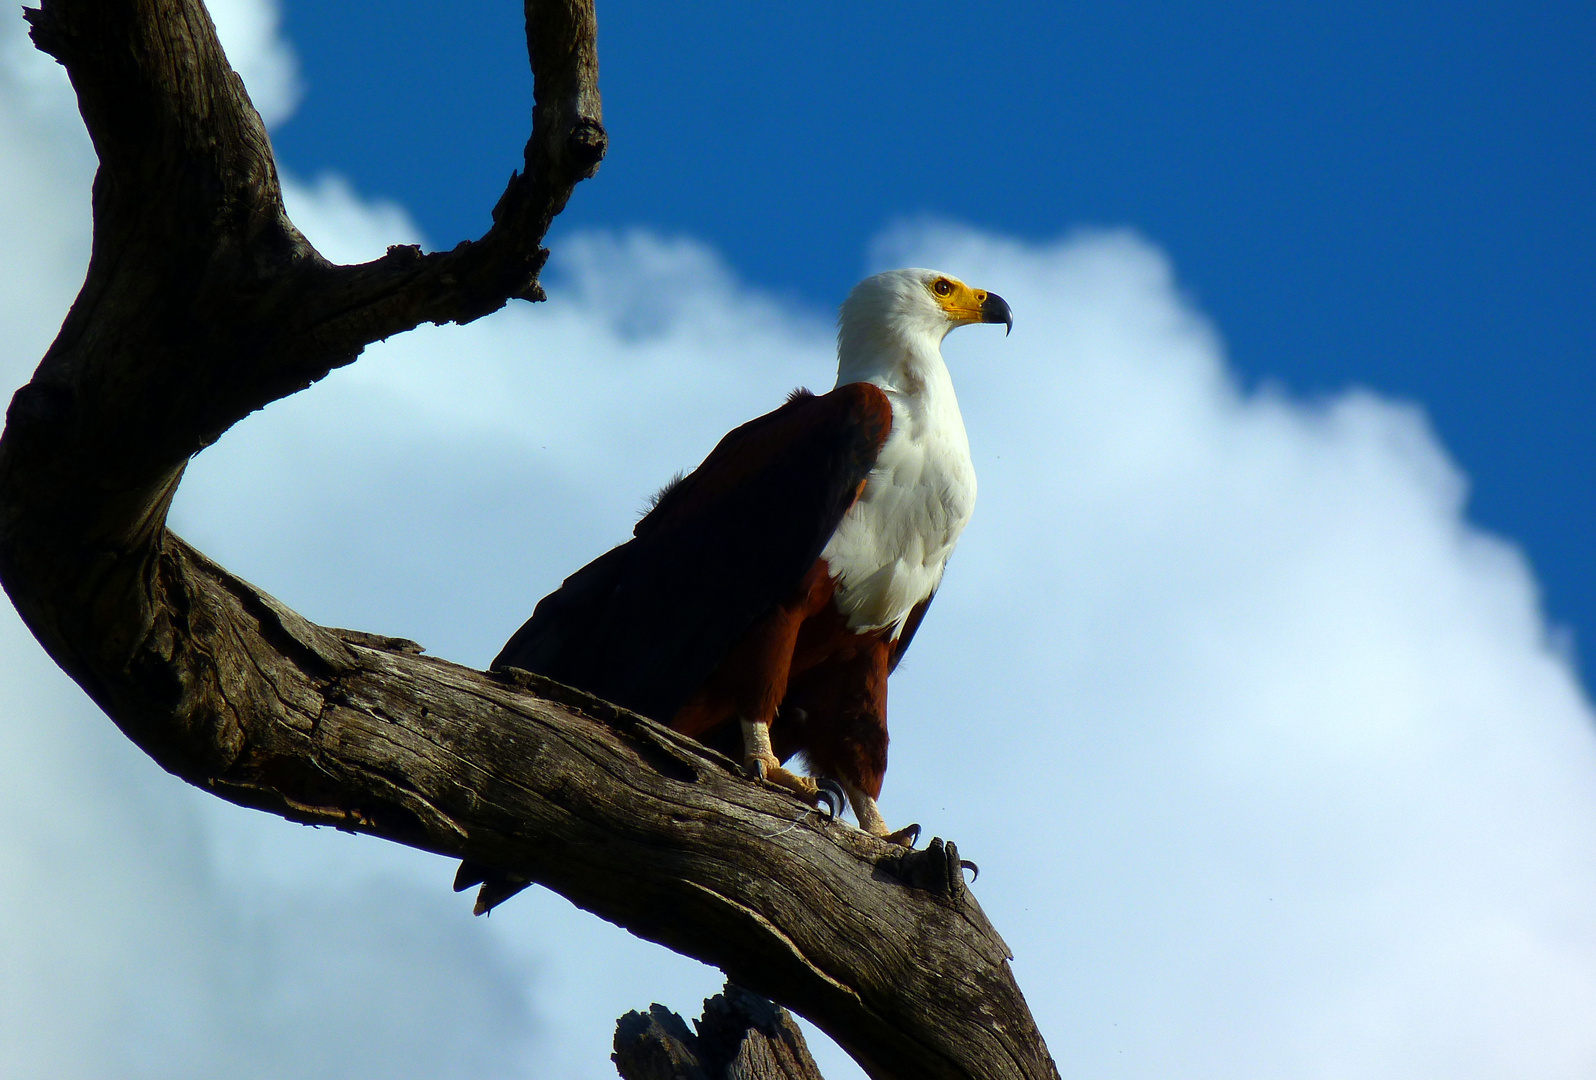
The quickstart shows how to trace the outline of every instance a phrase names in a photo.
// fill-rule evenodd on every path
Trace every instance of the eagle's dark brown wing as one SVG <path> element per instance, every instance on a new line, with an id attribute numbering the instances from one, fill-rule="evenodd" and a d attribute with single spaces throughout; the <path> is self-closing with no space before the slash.
<path id="1" fill-rule="evenodd" d="M 856 382 L 819 396 L 798 391 L 785 405 L 728 433 L 698 468 L 668 488 L 634 530 L 634 538 L 585 566 L 539 603 L 531 619 L 511 638 L 491 666 L 525 668 L 667 723 L 753 621 L 785 596 L 814 564 L 863 485 L 890 431 L 893 413 L 886 395 L 876 386 Z"/>

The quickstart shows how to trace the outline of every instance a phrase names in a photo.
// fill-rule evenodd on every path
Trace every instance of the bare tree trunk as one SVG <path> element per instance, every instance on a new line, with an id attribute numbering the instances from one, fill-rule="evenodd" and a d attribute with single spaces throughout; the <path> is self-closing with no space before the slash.
<path id="1" fill-rule="evenodd" d="M 525 0 L 535 97 L 524 171 L 512 178 L 482 239 L 436 254 L 402 246 L 363 266 L 328 264 L 285 216 L 268 139 L 198 0 L 47 0 L 28 16 L 36 44 L 66 65 L 101 164 L 93 188 L 94 242 L 86 283 L 32 380 L 13 397 L 0 445 L 0 579 L 38 640 L 134 742 L 170 772 L 223 798 L 299 821 L 327 823 L 521 873 L 636 934 L 721 967 L 739 983 L 796 1009 L 840 1041 L 874 1077 L 1044 1078 L 1057 1075 L 1007 964 L 1008 951 L 965 888 L 951 844 L 910 855 L 816 814 L 783 792 L 740 778 L 726 759 L 651 722 L 535 676 L 494 676 L 423 656 L 412 642 L 316 626 L 210 561 L 166 529 L 166 513 L 188 459 L 253 410 L 307 387 L 375 341 L 427 321 L 468 323 L 514 298 L 541 299 L 542 237 L 578 182 L 592 173 L 605 152 L 591 0 Z"/>
<path id="2" fill-rule="evenodd" d="M 622 1080 L 822 1080 L 799 1027 L 786 1010 L 729 982 L 723 993 L 705 1001 L 703 1017 L 695 1023 L 696 1033 L 690 1032 L 681 1017 L 656 1003 L 647 1016 L 634 1011 L 619 1018 L 612 1057 Z"/>

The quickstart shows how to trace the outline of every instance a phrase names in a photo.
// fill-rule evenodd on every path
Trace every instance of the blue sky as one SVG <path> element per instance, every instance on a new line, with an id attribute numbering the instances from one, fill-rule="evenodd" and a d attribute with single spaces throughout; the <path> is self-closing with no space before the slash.
<path id="1" fill-rule="evenodd" d="M 192 462 L 172 509 L 179 534 L 314 620 L 411 637 L 445 658 L 481 666 L 560 577 L 626 535 L 650 491 L 795 384 L 829 385 L 833 304 L 866 269 L 932 264 L 1007 295 L 1019 316 L 1012 336 L 961 329 L 946 344 L 982 485 L 975 516 L 892 691 L 893 747 L 882 812 L 956 841 L 983 869 L 974 891 L 1016 952 L 1015 970 L 1065 1076 L 1199 1080 L 1589 1080 L 1596 1063 L 1596 709 L 1543 603 L 1584 629 L 1583 419 L 1590 337 L 1589 15 L 1311 13 L 1279 7 L 1243 14 L 980 11 L 946 23 L 886 4 L 754 25 L 748 12 L 603 7 L 601 44 L 613 156 L 556 227 L 548 305 L 518 304 L 468 327 L 421 327 L 242 422 Z M 720 977 L 534 888 L 483 921 L 449 890 L 450 860 L 238 809 L 160 773 L 61 674 L 0 602 L 0 1074 L 37 1079 L 381 1076 L 601 1080 L 616 1015 L 658 1000 L 691 1014 Z M 423 236 L 440 247 L 478 230 L 525 138 L 524 63 L 514 7 L 289 7 L 281 37 L 273 0 L 214 0 L 224 45 L 277 136 L 290 216 L 330 259 L 353 262 Z M 83 277 L 93 159 L 65 78 L 10 21 L 0 32 L 0 378 L 18 386 L 38 362 Z M 828 1078 L 859 1076 L 838 1048 L 815 1039 Z"/>
<path id="2" fill-rule="evenodd" d="M 1042 241 L 1081 226 L 1131 226 L 1171 253 L 1182 285 L 1218 323 L 1237 374 L 1311 395 L 1358 384 L 1421 403 L 1472 480 L 1470 516 L 1521 541 L 1538 569 L 1553 617 L 1596 635 L 1596 507 L 1583 480 L 1596 442 L 1596 6 L 1582 3 L 999 4 L 976 9 L 876 2 L 792 5 L 600 3 L 601 66 L 611 153 L 598 177 L 580 189 L 554 231 L 638 224 L 707 240 L 750 282 L 828 309 L 860 274 L 870 237 L 898 219 L 931 215 Z M 516 5 L 473 2 L 437 19 L 435 6 L 404 0 L 326 4 L 288 0 L 284 27 L 301 55 L 307 99 L 275 136 L 279 156 L 300 173 L 340 172 L 363 193 L 397 198 L 437 245 L 478 234 L 524 140 L 529 84 Z"/>

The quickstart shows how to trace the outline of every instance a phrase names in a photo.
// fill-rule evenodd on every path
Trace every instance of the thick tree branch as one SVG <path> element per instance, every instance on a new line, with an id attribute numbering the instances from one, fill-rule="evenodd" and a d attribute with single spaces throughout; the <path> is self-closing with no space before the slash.
<path id="1" fill-rule="evenodd" d="M 427 320 L 465 322 L 536 291 L 543 235 L 579 180 L 592 173 L 604 151 L 590 1 L 527 0 L 526 15 L 536 98 L 524 172 L 513 178 L 483 239 L 438 255 L 400 248 L 365 266 L 335 267 L 319 256 L 285 217 L 268 139 L 198 0 L 48 0 L 28 15 L 37 44 L 66 64 L 101 162 L 94 186 L 95 239 L 86 283 L 31 382 L 15 394 L 0 441 L 0 577 L 22 617 L 58 663 L 163 767 L 234 802 L 519 871 L 637 934 L 722 967 L 739 983 L 796 1009 L 836 1037 L 877 1077 L 1045 1077 L 1057 1075 L 1006 963 L 1007 950 L 965 888 L 952 844 L 910 854 L 816 815 L 784 793 L 742 779 L 728 761 L 656 724 L 533 676 L 493 676 L 423 656 L 408 642 L 315 626 L 211 562 L 166 529 L 167 510 L 188 458 L 245 415 L 351 361 L 367 343 Z"/>

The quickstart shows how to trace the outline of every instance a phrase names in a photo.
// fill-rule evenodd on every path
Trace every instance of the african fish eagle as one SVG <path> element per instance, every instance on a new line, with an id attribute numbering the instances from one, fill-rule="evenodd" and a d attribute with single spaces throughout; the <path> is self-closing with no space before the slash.
<path id="1" fill-rule="evenodd" d="M 822 396 L 798 389 L 781 407 L 726 434 L 698 468 L 662 489 L 628 541 L 581 568 L 545 599 L 494 660 L 492 668 L 518 667 L 593 693 L 725 751 L 750 771 L 814 804 L 844 791 L 861 828 L 881 838 L 912 845 L 918 825 L 892 832 L 876 806 L 887 764 L 887 682 L 922 621 L 976 498 L 976 480 L 963 423 L 940 345 L 951 328 L 970 323 L 1013 323 L 1004 299 L 933 270 L 903 269 L 875 275 L 856 285 L 840 309 L 837 386 Z M 475 909 L 480 914 L 525 886 L 525 881 L 468 861 L 454 887 L 483 884 Z M 787 770 L 782 763 L 801 753 L 813 776 Z"/>

